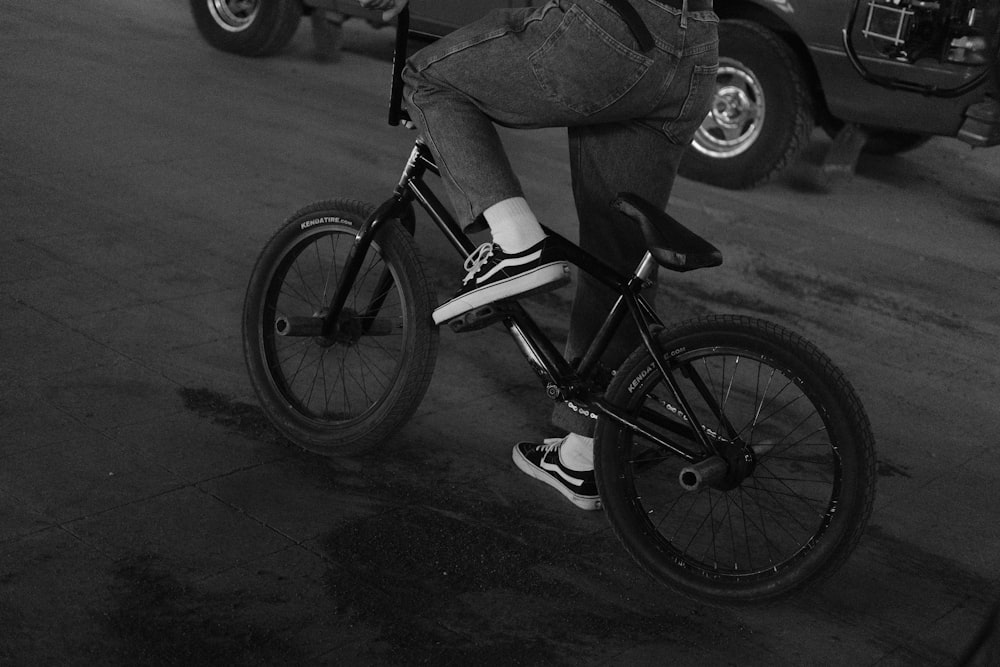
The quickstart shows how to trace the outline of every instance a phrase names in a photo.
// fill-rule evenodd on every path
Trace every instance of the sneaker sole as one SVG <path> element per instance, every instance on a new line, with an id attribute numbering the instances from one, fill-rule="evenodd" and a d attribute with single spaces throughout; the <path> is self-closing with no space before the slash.
<path id="1" fill-rule="evenodd" d="M 549 474 L 539 469 L 524 457 L 516 446 L 512 455 L 515 465 L 524 473 L 547 484 L 558 491 L 579 508 L 588 511 L 601 510 L 601 503 L 599 498 L 576 494 L 558 482 Z"/>
<path id="2" fill-rule="evenodd" d="M 437 326 L 478 307 L 507 298 L 527 296 L 555 289 L 569 282 L 569 266 L 564 262 L 556 262 L 541 266 L 514 277 L 503 280 L 460 297 L 456 297 L 437 308 L 433 313 L 433 321 Z M 526 289 L 522 286 L 526 282 L 534 284 Z"/>

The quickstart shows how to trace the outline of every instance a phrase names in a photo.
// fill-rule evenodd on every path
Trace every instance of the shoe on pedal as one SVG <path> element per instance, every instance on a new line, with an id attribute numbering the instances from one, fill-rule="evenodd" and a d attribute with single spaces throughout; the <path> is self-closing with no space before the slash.
<path id="1" fill-rule="evenodd" d="M 550 439 L 543 444 L 524 442 L 518 443 L 513 449 L 513 459 L 518 468 L 530 476 L 555 488 L 579 508 L 586 510 L 598 510 L 602 507 L 597 489 L 594 470 L 580 471 L 567 468 L 560 460 L 559 449 L 563 439 Z"/>
<path id="2" fill-rule="evenodd" d="M 462 286 L 453 298 L 433 311 L 434 324 L 441 324 L 457 317 L 468 311 L 503 299 L 537 293 L 561 286 L 569 281 L 569 263 L 555 257 L 544 240 L 519 253 L 509 254 L 492 242 L 484 243 L 465 260 L 464 267 L 467 272 Z"/>

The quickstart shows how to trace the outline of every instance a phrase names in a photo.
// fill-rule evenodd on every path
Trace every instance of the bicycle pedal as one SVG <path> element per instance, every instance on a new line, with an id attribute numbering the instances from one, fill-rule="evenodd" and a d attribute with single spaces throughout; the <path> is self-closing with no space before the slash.
<path id="1" fill-rule="evenodd" d="M 479 330 L 496 323 L 511 314 L 511 308 L 503 302 L 497 302 L 473 309 L 449 321 L 448 325 L 455 333 L 459 333 Z"/>

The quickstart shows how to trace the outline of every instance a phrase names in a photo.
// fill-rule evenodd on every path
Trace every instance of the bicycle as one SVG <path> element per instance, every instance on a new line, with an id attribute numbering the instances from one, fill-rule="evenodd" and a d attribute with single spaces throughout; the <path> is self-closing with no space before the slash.
<path id="1" fill-rule="evenodd" d="M 546 230 L 567 260 L 620 294 L 582 361 L 572 366 L 559 352 L 516 299 L 487 305 L 448 323 L 455 332 L 503 323 L 553 400 L 570 400 L 599 416 L 595 439 L 595 472 L 605 513 L 624 548 L 654 579 L 686 595 L 712 603 L 758 602 L 780 598 L 831 575 L 848 557 L 861 537 L 871 511 L 875 489 L 875 445 L 865 410 L 847 379 L 815 345 L 779 325 L 739 315 L 705 317 L 667 327 L 640 293 L 657 265 L 679 272 L 721 265 L 720 251 L 666 213 L 625 192 L 616 199 L 616 209 L 640 226 L 650 248 L 631 276 L 621 275 L 552 230 Z M 344 198 L 317 202 L 296 212 L 272 235 L 254 266 L 243 306 L 243 344 L 249 375 L 262 407 L 279 431 L 303 448 L 332 457 L 365 449 L 391 435 L 411 416 L 428 388 L 440 339 L 430 316 L 434 305 L 414 238 L 416 201 L 464 259 L 476 248 L 423 180 L 427 173 L 438 174 L 430 151 L 417 139 L 393 194 L 379 207 Z M 607 381 L 597 361 L 626 317 L 636 321 L 643 342 Z M 401 70 L 406 51 L 408 17 L 405 11 L 398 19 L 388 122 L 396 126 L 408 118 L 401 106 Z"/>

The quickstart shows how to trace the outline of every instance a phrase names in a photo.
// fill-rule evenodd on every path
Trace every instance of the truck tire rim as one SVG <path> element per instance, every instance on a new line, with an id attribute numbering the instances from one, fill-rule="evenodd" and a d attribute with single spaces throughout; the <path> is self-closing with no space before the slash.
<path id="1" fill-rule="evenodd" d="M 253 22 L 259 10 L 259 0 L 206 0 L 210 14 L 217 24 L 223 29 L 230 32 L 239 32 L 248 28 Z"/>
<path id="2" fill-rule="evenodd" d="M 720 58 L 720 65 L 717 77 L 715 94 L 710 111 L 695 135 L 692 145 L 700 154 L 713 158 L 731 158 L 741 154 L 750 148 L 759 137 L 765 117 L 765 100 L 763 91 L 752 71 L 740 62 L 726 58 Z"/>

